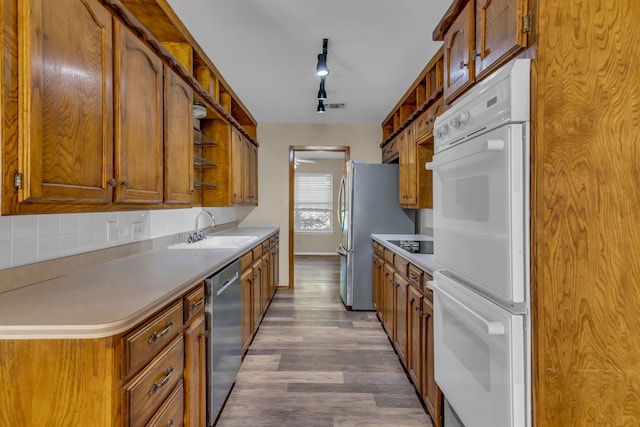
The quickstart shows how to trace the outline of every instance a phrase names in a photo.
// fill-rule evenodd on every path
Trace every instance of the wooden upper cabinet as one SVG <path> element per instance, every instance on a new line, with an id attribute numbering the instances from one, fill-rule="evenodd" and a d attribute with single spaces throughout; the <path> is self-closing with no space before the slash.
<path id="1" fill-rule="evenodd" d="M 237 204 L 242 204 L 244 201 L 243 192 L 244 194 L 243 175 L 243 157 L 245 149 L 242 134 L 234 128 L 232 128 L 231 137 L 232 138 L 231 145 L 231 155 L 232 163 L 231 161 L 232 189 L 232 203 Z"/>
<path id="2" fill-rule="evenodd" d="M 472 54 L 475 47 L 475 36 L 474 5 L 474 1 L 469 1 L 452 23 L 444 35 L 444 92 L 445 102 L 449 103 L 458 96 L 475 80 L 475 68 Z"/>
<path id="3" fill-rule="evenodd" d="M 249 203 L 257 205 L 258 201 L 258 147 L 249 141 L 248 142 L 250 147 L 249 156 L 248 169 L 249 167 L 249 178 L 250 182 L 249 189 Z"/>
<path id="4" fill-rule="evenodd" d="M 53 2 L 46 0 L 18 1 L 18 13 L 23 24 L 18 26 L 19 101 L 18 170 L 24 178 L 17 202 L 67 202 L 101 204 L 110 203 L 113 189 L 108 183 L 113 178 L 112 171 L 113 148 L 112 137 L 113 112 L 112 89 L 112 16 L 97 0 L 61 0 Z M 51 209 L 42 206 L 39 211 L 46 212 L 56 209 L 53 204 Z"/>
<path id="5" fill-rule="evenodd" d="M 118 22 L 115 27 L 115 83 L 115 112 L 116 185 L 114 201 L 120 203 L 161 203 L 163 198 L 163 64 L 159 57 L 155 54 L 125 26 Z"/>
<path id="6" fill-rule="evenodd" d="M 193 177 L 193 168 L 184 166 L 193 164 L 193 144 L 192 115 L 193 91 L 174 71 L 165 66 L 164 95 L 164 202 L 168 204 L 183 204 L 190 205 L 192 201 Z"/>
<path id="7" fill-rule="evenodd" d="M 475 75 L 480 79 L 501 65 L 519 51 L 527 47 L 527 37 L 529 29 L 525 27 L 527 20 L 528 0 L 475 0 Z"/>
<path id="8" fill-rule="evenodd" d="M 251 149 L 252 143 L 248 139 L 241 135 L 242 143 L 242 166 L 241 164 L 243 189 L 242 193 L 243 195 L 242 202 L 245 203 L 250 202 L 251 194 L 251 174 L 250 159 L 252 150 Z"/>
<path id="9" fill-rule="evenodd" d="M 418 202 L 416 189 L 417 179 L 416 171 L 417 165 L 417 157 L 414 129 L 413 123 L 404 130 L 399 142 L 400 146 L 399 172 L 400 174 L 400 206 L 408 208 L 415 208 Z"/>

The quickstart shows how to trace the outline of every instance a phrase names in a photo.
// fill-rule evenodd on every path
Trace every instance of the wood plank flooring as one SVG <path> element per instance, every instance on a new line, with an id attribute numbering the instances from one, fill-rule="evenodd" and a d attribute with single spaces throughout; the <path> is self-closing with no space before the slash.
<path id="1" fill-rule="evenodd" d="M 327 257 L 296 257 L 296 272 L 295 291 L 278 290 L 245 357 L 234 388 L 220 416 L 217 426 L 223 427 L 272 426 L 341 426 L 393 427 L 410 426 L 431 426 L 431 420 L 424 410 L 383 329 L 373 312 L 357 312 L 347 311 L 341 301 L 339 293 L 339 260 Z"/>

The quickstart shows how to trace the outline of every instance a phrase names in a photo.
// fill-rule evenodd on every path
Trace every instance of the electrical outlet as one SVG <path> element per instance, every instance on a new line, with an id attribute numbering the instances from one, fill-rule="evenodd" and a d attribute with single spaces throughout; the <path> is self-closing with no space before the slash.
<path id="1" fill-rule="evenodd" d="M 131 238 L 132 240 L 141 239 L 143 235 L 143 223 L 141 222 L 132 222 L 131 227 Z"/>
<path id="2" fill-rule="evenodd" d="M 114 221 L 108 221 L 107 224 L 107 242 L 115 242 L 117 239 L 117 229 L 116 222 Z"/>

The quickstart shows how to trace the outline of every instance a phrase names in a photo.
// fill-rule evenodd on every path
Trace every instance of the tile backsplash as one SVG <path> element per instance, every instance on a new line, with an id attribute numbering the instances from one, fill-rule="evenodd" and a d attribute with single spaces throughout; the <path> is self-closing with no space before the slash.
<path id="1" fill-rule="evenodd" d="M 97 213 L 0 216 L 0 269 L 4 269 L 125 244 L 193 230 L 195 218 L 202 208 L 186 209 Z M 215 216 L 216 224 L 224 224 L 236 221 L 236 208 L 205 208 Z M 210 226 L 203 220 L 200 226 Z"/>

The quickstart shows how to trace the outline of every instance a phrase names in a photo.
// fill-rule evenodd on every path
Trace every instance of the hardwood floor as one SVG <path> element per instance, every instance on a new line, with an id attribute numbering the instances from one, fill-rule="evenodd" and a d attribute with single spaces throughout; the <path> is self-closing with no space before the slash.
<path id="1" fill-rule="evenodd" d="M 245 357 L 234 388 L 220 416 L 217 426 L 225 427 L 240 426 L 385 426 L 431 426 L 431 420 L 424 410 L 374 312 L 357 312 L 347 311 L 341 301 L 339 293 L 339 260 L 327 257 L 297 257 L 295 267 L 296 274 L 295 291 L 278 291 Z"/>

